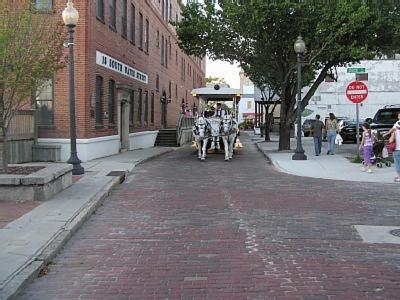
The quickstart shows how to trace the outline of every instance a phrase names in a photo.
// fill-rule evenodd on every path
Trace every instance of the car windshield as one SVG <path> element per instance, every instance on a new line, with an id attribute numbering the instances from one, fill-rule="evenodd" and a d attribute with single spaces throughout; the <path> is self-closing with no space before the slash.
<path id="1" fill-rule="evenodd" d="M 400 112 L 400 110 L 379 110 L 375 116 L 374 121 L 374 122 L 379 123 L 387 123 L 394 124 L 397 120 L 398 119 L 397 117 Z"/>

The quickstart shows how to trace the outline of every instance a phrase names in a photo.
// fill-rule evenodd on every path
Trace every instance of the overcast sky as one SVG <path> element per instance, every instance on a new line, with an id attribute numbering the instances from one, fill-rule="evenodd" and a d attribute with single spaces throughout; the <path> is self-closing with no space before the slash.
<path id="1" fill-rule="evenodd" d="M 206 67 L 206 77 L 210 76 L 214 77 L 223 78 L 229 84 L 231 88 L 235 88 L 239 89 L 240 87 L 240 81 L 239 74 L 240 68 L 236 65 L 231 65 L 230 63 L 218 60 L 219 61 L 213 61 L 207 58 Z"/>

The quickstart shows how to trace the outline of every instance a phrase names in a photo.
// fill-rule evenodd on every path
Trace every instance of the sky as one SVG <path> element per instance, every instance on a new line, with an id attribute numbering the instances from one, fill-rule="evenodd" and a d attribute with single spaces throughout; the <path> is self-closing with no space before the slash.
<path id="1" fill-rule="evenodd" d="M 240 68 L 236 65 L 231 65 L 230 63 L 218 60 L 214 61 L 210 60 L 207 56 L 206 63 L 206 77 L 210 76 L 214 77 L 223 78 L 229 84 L 231 88 L 235 88 L 239 89 L 240 87 L 240 80 L 239 76 Z"/>

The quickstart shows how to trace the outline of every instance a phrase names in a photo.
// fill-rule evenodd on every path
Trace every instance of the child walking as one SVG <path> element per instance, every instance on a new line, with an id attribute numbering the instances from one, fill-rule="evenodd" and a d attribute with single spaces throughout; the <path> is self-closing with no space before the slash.
<path id="1" fill-rule="evenodd" d="M 362 136 L 362 140 L 360 146 L 360 150 L 363 149 L 363 162 L 362 171 L 366 171 L 366 168 L 368 173 L 372 173 L 371 166 L 372 165 L 371 160 L 372 155 L 373 151 L 373 138 L 372 133 L 370 128 L 370 124 L 366 123 L 365 122 L 362 126 L 363 130 Z"/>

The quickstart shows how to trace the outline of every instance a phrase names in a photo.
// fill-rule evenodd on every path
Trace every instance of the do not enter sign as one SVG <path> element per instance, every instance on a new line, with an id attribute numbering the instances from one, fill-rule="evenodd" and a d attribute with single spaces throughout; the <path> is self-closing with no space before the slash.
<path id="1" fill-rule="evenodd" d="M 367 98 L 368 94 L 368 89 L 366 85 L 363 82 L 359 81 L 353 81 L 347 86 L 346 91 L 346 95 L 349 100 L 354 103 L 360 103 L 364 101 Z"/>

